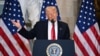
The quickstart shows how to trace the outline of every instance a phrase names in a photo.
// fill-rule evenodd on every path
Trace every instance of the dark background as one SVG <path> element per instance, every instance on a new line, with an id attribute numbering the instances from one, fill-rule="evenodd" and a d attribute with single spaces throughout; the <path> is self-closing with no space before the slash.
<path id="1" fill-rule="evenodd" d="M 97 20 L 99 25 L 99 30 L 100 28 L 100 0 L 95 0 L 94 3 L 95 3 L 96 13 Z"/>

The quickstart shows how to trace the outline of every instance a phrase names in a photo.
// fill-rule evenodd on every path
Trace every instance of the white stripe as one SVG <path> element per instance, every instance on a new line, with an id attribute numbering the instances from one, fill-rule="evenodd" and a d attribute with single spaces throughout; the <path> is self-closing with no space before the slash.
<path id="1" fill-rule="evenodd" d="M 83 37 L 83 36 L 79 30 L 77 26 L 75 28 L 75 32 L 83 46 L 86 50 L 88 52 L 89 56 L 95 56 L 92 51 L 89 45 L 88 46 L 86 39 L 85 41 L 85 37 Z"/>
<path id="2" fill-rule="evenodd" d="M 1 19 L 1 24 L 2 28 L 7 36 L 8 36 L 8 38 L 11 42 L 20 55 L 24 55 L 22 56 L 26 55 L 24 53 L 17 42 L 15 38 L 14 40 L 14 38 L 8 29 L 5 25 L 3 21 Z"/>
<path id="3" fill-rule="evenodd" d="M 99 36 L 100 36 L 100 32 L 99 27 L 97 23 L 95 23 L 94 26 Z"/>
<path id="4" fill-rule="evenodd" d="M 4 40 L 4 38 L 3 40 L 1 36 L 0 36 L 0 42 L 1 44 L 4 48 L 8 54 L 10 56 L 15 56 L 13 53 Z"/>
<path id="5" fill-rule="evenodd" d="M 94 26 L 99 36 L 100 39 L 100 32 L 99 27 L 97 22 L 95 25 L 94 23 Z M 100 55 L 100 43 L 98 47 L 97 48 L 97 49 Z"/>
<path id="6" fill-rule="evenodd" d="M 97 48 L 99 44 L 97 40 L 96 39 L 96 38 L 93 33 L 89 28 L 86 32 L 88 35 L 93 44 L 96 48 L 99 53 L 99 50 Z"/>
<path id="7" fill-rule="evenodd" d="M 24 44 L 25 46 L 28 50 L 31 55 L 32 53 L 30 49 L 29 41 L 21 35 L 18 33 L 18 35 Z"/>
<path id="8" fill-rule="evenodd" d="M 77 55 L 78 56 L 84 56 L 84 55 L 81 51 L 75 41 L 75 52 Z"/>

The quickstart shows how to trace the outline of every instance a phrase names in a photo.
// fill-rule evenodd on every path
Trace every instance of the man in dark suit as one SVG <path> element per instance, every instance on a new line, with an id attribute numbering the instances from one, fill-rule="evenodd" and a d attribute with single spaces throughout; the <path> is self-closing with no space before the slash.
<path id="1" fill-rule="evenodd" d="M 70 33 L 69 29 L 68 24 L 65 23 L 57 20 L 57 16 L 58 16 L 57 10 L 55 6 L 49 6 L 47 7 L 46 8 L 46 15 L 48 19 L 49 20 L 44 21 L 40 21 L 36 23 L 36 24 L 32 30 L 28 31 L 23 27 L 22 28 L 20 24 L 17 20 L 17 22 L 14 22 L 12 19 L 12 22 L 16 27 L 20 29 L 19 32 L 19 33 L 25 37 L 25 38 L 30 39 L 34 39 L 32 38 L 36 37 L 36 39 L 45 39 L 52 40 L 65 39 L 70 39 Z M 54 30 L 52 32 L 52 26 Z"/>

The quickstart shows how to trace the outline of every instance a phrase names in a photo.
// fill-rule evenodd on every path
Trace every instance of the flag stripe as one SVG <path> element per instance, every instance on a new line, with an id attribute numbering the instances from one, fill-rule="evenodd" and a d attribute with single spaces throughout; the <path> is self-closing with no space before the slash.
<path id="1" fill-rule="evenodd" d="M 77 35 L 77 37 L 79 40 L 81 40 L 80 42 L 82 45 L 85 48 L 87 54 L 88 53 L 88 55 L 92 56 L 91 55 L 95 55 L 92 53 L 92 51 L 90 47 L 88 44 L 86 44 L 87 42 L 84 37 L 81 33 L 78 27 L 76 26 L 76 28 L 75 28 L 76 30 L 75 30 L 75 33 Z M 90 51 L 88 51 L 89 49 Z M 91 54 L 89 54 L 90 52 Z M 77 33 L 77 32 L 79 32 Z M 81 40 L 82 39 L 82 40 Z M 81 49 L 80 49 L 81 50 Z M 85 51 L 84 51 L 85 52 Z M 84 53 L 85 54 L 85 53 Z"/>
<path id="2" fill-rule="evenodd" d="M 7 52 L 6 53 L 6 49 L 5 51 L 3 47 L 0 43 L 0 49 L 2 53 L 1 56 L 3 53 L 3 56 L 9 56 Z"/>
<path id="3" fill-rule="evenodd" d="M 74 34 L 74 39 L 79 48 L 83 54 L 86 54 L 83 56 L 89 56 L 89 55 L 85 49 L 80 41 L 75 33 Z M 77 53 L 77 55 L 78 55 L 78 54 Z"/>
<path id="4" fill-rule="evenodd" d="M 28 49 L 25 47 L 24 48 L 25 45 L 24 44 L 17 34 L 14 34 L 15 39 L 16 39 L 20 46 L 21 47 L 23 47 L 23 49 L 22 49 L 26 56 L 31 56 L 31 55 L 28 51 L 27 53 Z M 21 43 L 21 44 L 20 45 L 20 43 Z"/>
<path id="5" fill-rule="evenodd" d="M 1 25 L 2 27 L 2 29 L 4 32 L 8 37 L 8 38 L 12 43 L 20 55 L 22 55 L 20 54 L 24 55 L 23 51 L 22 51 L 20 46 L 19 48 L 19 45 L 16 40 L 14 36 L 13 38 L 13 36 L 8 29 L 2 20 L 1 21 L 0 27 Z"/>
<path id="6" fill-rule="evenodd" d="M 98 40 L 97 40 L 98 38 L 97 37 L 98 37 L 98 34 L 96 34 L 97 32 L 95 32 L 96 30 L 94 26 L 89 29 L 88 31 L 85 32 L 87 33 L 93 44 L 96 49 L 97 52 L 99 52 L 97 47 L 98 47 L 99 43 L 98 43 Z M 97 36 L 94 35 L 96 34 Z M 94 31 L 93 30 L 94 30 Z M 95 33 L 94 32 L 95 32 Z"/>
<path id="7" fill-rule="evenodd" d="M 97 23 L 95 23 L 94 26 L 96 30 L 98 35 L 100 36 L 100 32 L 99 27 Z M 99 39 L 100 39 L 100 38 L 99 37 Z"/>
<path id="8" fill-rule="evenodd" d="M 24 43 L 24 41 L 22 42 L 22 40 L 20 39 L 21 37 L 20 37 L 17 34 L 14 36 L 10 34 L 10 33 L 6 27 L 3 21 L 1 20 L 1 22 L 2 23 L 1 26 L 3 26 L 2 30 L 4 30 L 4 31 L 6 35 L 10 37 L 7 37 L 11 41 L 14 46 L 17 49 L 17 51 L 19 54 L 22 55 L 22 56 L 27 55 L 27 56 L 31 56 L 31 53 L 26 51 L 30 51 L 27 49 L 26 46 L 23 44 Z M 22 47 L 23 47 L 23 48 Z M 21 49 L 22 48 L 22 49 Z M 24 53 L 23 53 L 24 52 Z"/>
<path id="9" fill-rule="evenodd" d="M 14 56 L 13 52 L 11 50 L 8 46 L 6 42 L 5 43 L 4 38 L 3 40 L 1 36 L 0 39 L 1 40 L 3 41 L 0 41 L 1 44 L 6 51 L 10 56 Z"/>
<path id="10" fill-rule="evenodd" d="M 76 43 L 77 42 L 73 42 L 75 43 L 75 50 L 77 50 L 75 54 L 75 56 L 82 56 L 83 54 Z M 77 54 L 78 53 L 80 54 Z"/>
<path id="11" fill-rule="evenodd" d="M 95 26 L 91 28 L 91 30 L 94 35 L 96 39 L 99 44 L 98 45 L 100 44 L 99 42 L 100 36 L 97 31 L 96 28 L 96 26 Z M 95 31 L 96 31 L 96 32 L 95 33 Z"/>
<path id="12" fill-rule="evenodd" d="M 98 55 L 98 53 L 96 49 L 95 46 L 88 35 L 87 35 L 86 31 L 84 34 L 83 32 L 84 39 L 86 40 L 88 44 L 91 48 L 91 52 L 95 54 L 94 55 L 98 56 L 96 55 Z M 88 51 L 89 51 L 89 50 L 88 49 Z"/>
<path id="13" fill-rule="evenodd" d="M 9 39 L 7 35 L 6 35 L 2 29 L 1 30 L 2 34 L 1 35 L 2 39 L 4 39 L 4 40 L 7 44 L 11 50 L 12 52 L 13 50 L 14 55 L 19 56 L 20 56 L 15 48 L 12 43 Z"/>

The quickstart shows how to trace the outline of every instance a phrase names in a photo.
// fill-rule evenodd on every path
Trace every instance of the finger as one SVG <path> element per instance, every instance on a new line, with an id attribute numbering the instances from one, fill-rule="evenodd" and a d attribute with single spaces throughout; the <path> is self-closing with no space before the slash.
<path id="1" fill-rule="evenodd" d="M 17 23 L 20 23 L 20 20 L 17 20 Z"/>

